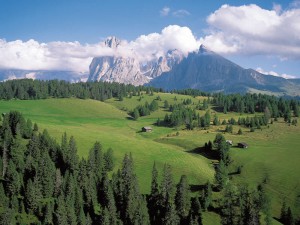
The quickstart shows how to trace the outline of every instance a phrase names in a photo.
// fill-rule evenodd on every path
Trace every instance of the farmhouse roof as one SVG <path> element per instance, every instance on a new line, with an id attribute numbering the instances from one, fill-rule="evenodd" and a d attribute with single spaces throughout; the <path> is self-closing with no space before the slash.
<path id="1" fill-rule="evenodd" d="M 248 144 L 244 142 L 240 142 L 239 144 L 238 142 L 238 146 L 243 146 L 241 147 L 247 148 L 248 146 Z"/>

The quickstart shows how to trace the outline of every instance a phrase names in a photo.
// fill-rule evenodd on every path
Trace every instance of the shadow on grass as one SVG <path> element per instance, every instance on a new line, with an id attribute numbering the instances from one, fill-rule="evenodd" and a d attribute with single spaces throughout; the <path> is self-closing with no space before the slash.
<path id="1" fill-rule="evenodd" d="M 214 106 L 210 108 L 217 112 L 222 112 L 223 114 L 223 107 Z"/>
<path id="2" fill-rule="evenodd" d="M 211 160 L 217 160 L 218 158 L 218 153 L 216 151 L 210 150 L 205 149 L 205 147 L 200 147 L 187 151 L 188 153 L 199 154 Z"/>

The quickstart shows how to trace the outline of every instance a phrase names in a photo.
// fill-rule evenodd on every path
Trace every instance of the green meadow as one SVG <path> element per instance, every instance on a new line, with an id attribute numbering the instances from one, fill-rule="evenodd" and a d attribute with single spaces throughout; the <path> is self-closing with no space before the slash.
<path id="1" fill-rule="evenodd" d="M 214 170 L 212 160 L 193 152 L 193 149 L 203 146 L 205 142 L 214 140 L 215 135 L 225 129 L 224 125 L 212 126 L 207 130 L 196 129 L 192 131 L 155 126 L 157 118 L 163 119 L 166 113 L 163 107 L 165 99 L 171 104 L 188 98 L 192 99 L 193 104 L 197 104 L 199 100 L 203 101 L 204 97 L 192 97 L 176 94 L 160 93 L 150 96 L 145 94 L 120 101 L 115 99 L 110 99 L 105 102 L 92 100 L 66 99 L 23 100 L 0 101 L 0 113 L 18 109 L 26 117 L 37 123 L 41 132 L 45 128 L 59 143 L 63 132 L 67 133 L 69 137 L 74 136 L 77 142 L 78 152 L 79 157 L 86 157 L 95 141 L 100 141 L 104 149 L 113 148 L 116 164 L 115 170 L 119 168 L 125 153 L 131 153 L 133 157 L 140 186 L 143 193 L 148 193 L 150 189 L 152 165 L 155 161 L 160 173 L 165 163 L 171 165 L 176 183 L 182 174 L 187 174 L 190 184 L 204 184 L 207 180 L 214 181 Z M 254 132 L 249 132 L 249 128 L 233 126 L 233 134 L 224 133 L 225 138 L 234 142 L 231 152 L 233 162 L 230 168 L 230 172 L 235 172 L 238 165 L 242 167 L 241 175 L 231 175 L 232 182 L 238 183 L 245 183 L 254 187 L 260 183 L 265 182 L 272 201 L 273 216 L 279 217 L 281 204 L 284 200 L 300 213 L 300 180 L 299 176 L 300 170 L 300 126 L 289 126 L 282 119 Z M 138 105 L 155 100 L 159 94 L 159 110 L 146 117 L 141 117 L 135 122 L 127 113 Z M 216 112 L 211 109 L 212 117 L 217 114 L 220 120 L 254 115 L 230 113 L 225 114 Z M 213 212 L 204 213 L 204 224 L 220 224 L 219 218 Z M 247 150 L 234 147 L 237 142 L 246 142 L 249 146 Z M 153 131 L 149 133 L 141 133 L 142 126 L 153 126 Z M 236 135 L 239 127 L 243 130 L 243 135 Z M 199 111 L 202 116 L 206 111 Z"/>

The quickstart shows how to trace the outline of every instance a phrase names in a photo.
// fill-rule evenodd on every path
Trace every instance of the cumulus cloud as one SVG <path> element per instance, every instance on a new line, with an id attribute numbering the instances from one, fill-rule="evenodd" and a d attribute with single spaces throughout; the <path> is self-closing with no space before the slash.
<path id="1" fill-rule="evenodd" d="M 123 40 L 116 50 L 106 46 L 104 42 L 93 44 L 82 44 L 78 42 L 58 42 L 40 43 L 34 40 L 23 41 L 19 40 L 7 42 L 3 39 L 0 39 L 0 68 L 5 69 L 41 70 L 59 70 L 68 71 L 87 72 L 93 57 L 102 56 L 133 56 L 137 57 L 141 60 L 147 60 L 157 58 L 165 54 L 168 50 L 177 49 L 186 55 L 190 52 L 198 49 L 200 44 L 192 33 L 192 31 L 187 27 L 182 27 L 175 25 L 170 25 L 162 30 L 161 33 L 153 33 L 146 35 L 142 35 L 135 40 L 130 42 Z"/>
<path id="2" fill-rule="evenodd" d="M 169 12 L 170 12 L 170 8 L 169 7 L 165 7 L 160 11 L 160 15 L 163 16 L 168 16 Z"/>
<path id="3" fill-rule="evenodd" d="M 256 70 L 256 71 L 265 75 L 270 75 L 280 77 L 287 79 L 292 79 L 297 78 L 297 77 L 293 75 L 289 75 L 284 73 L 285 74 L 278 74 L 277 72 L 273 71 L 266 71 L 263 69 L 259 67 Z"/>
<path id="4" fill-rule="evenodd" d="M 24 41 L 19 40 L 8 42 L 0 38 L 0 68 L 7 69 L 39 70 L 59 70 L 84 72 L 88 70 L 88 67 L 92 59 L 92 57 L 102 55 L 111 55 L 113 54 L 112 50 L 101 43 L 91 45 L 87 44 L 83 45 L 78 42 L 58 42 L 40 43 L 34 40 Z"/>
<path id="5" fill-rule="evenodd" d="M 229 53 L 261 55 L 276 55 L 282 59 L 287 58 L 287 59 L 294 58 L 300 59 L 300 9 L 296 8 L 291 8 L 283 12 L 279 5 L 274 5 L 272 10 L 263 9 L 256 5 L 253 4 L 236 7 L 234 6 L 224 5 L 213 13 L 207 17 L 207 21 L 210 26 L 209 33 L 201 40 L 213 50 L 222 53 Z"/>
<path id="6" fill-rule="evenodd" d="M 152 33 L 148 35 L 143 35 L 139 37 L 135 40 L 129 43 L 129 47 L 135 51 L 140 58 L 148 57 L 144 59 L 147 60 L 151 57 L 158 57 L 163 55 L 169 50 L 176 49 L 180 51 L 185 55 L 186 55 L 190 52 L 194 51 L 198 49 L 200 45 L 200 43 L 193 34 L 191 30 L 187 27 L 183 27 L 176 25 L 170 25 L 162 30 L 160 34 L 158 33 Z"/>

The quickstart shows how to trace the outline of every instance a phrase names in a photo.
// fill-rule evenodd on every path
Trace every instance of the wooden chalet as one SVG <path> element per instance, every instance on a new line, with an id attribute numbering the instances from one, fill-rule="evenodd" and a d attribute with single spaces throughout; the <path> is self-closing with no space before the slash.
<path id="1" fill-rule="evenodd" d="M 142 132 L 151 132 L 152 131 L 152 127 L 144 126 L 146 127 L 142 127 Z"/>
<path id="2" fill-rule="evenodd" d="M 248 148 L 248 144 L 244 142 L 240 142 L 239 144 L 238 142 L 238 147 L 241 148 Z"/>

